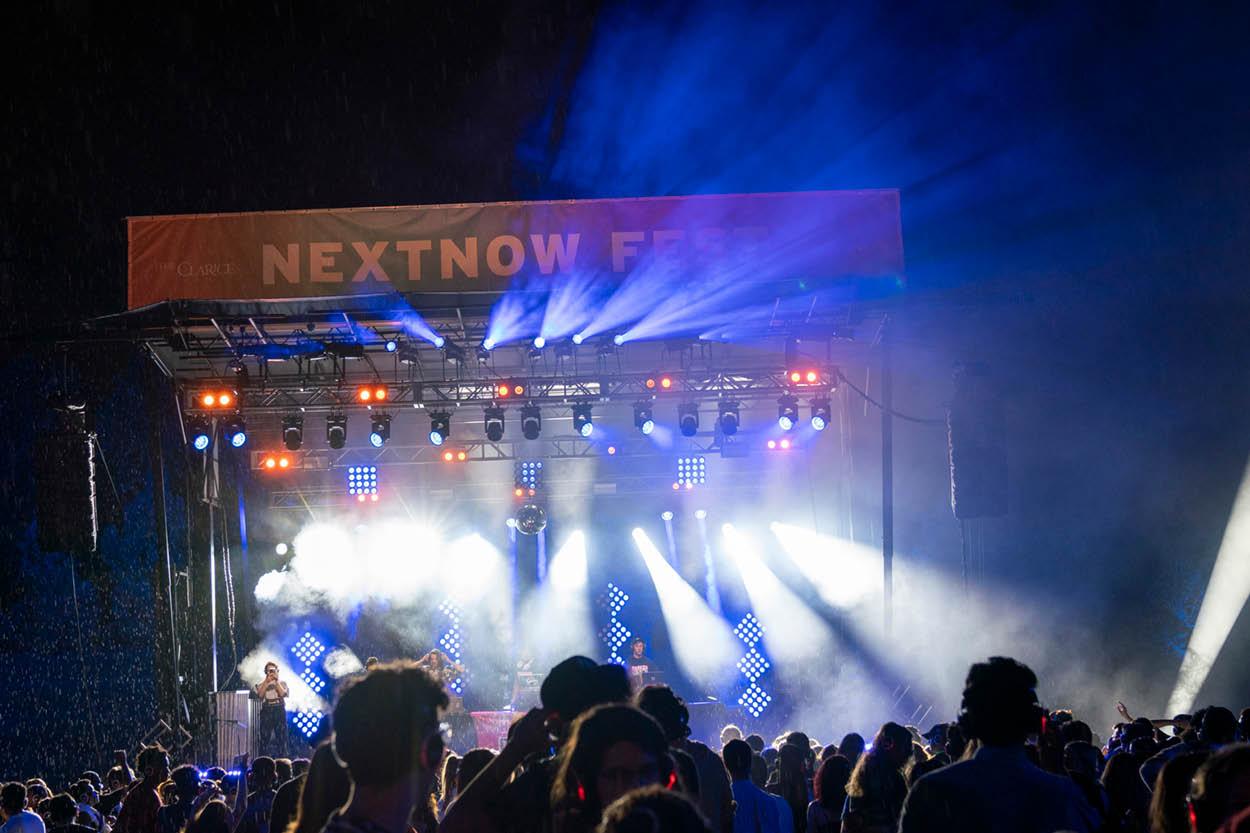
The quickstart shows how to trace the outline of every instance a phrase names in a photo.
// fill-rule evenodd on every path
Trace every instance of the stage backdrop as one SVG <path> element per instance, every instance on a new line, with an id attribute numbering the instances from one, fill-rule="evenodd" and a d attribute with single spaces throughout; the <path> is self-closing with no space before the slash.
<path id="1" fill-rule="evenodd" d="M 555 281 L 574 277 L 619 280 L 638 270 L 662 269 L 674 281 L 698 280 L 707 275 L 745 281 L 789 279 L 902 278 L 903 264 L 898 191 L 868 190 L 533 202 L 138 217 L 128 218 L 128 304 L 131 309 L 167 299 L 283 300 L 396 291 L 502 291 L 516 280 Z"/>

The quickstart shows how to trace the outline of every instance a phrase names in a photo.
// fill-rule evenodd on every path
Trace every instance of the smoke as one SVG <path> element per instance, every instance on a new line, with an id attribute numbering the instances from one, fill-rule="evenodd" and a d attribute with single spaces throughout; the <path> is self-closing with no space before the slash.
<path id="1" fill-rule="evenodd" d="M 350 648 L 341 646 L 330 651 L 327 655 L 324 663 L 326 672 L 334 679 L 338 679 L 362 672 L 364 668 L 363 663 Z"/>
<path id="2" fill-rule="evenodd" d="M 265 677 L 264 668 L 267 663 L 274 662 L 279 667 L 279 679 L 286 683 L 289 689 L 289 694 L 285 701 L 285 710 L 292 712 L 306 709 L 328 711 L 330 706 L 323 698 L 314 693 L 298 675 L 302 668 L 296 669 L 288 663 L 289 652 L 270 637 L 263 641 L 239 663 L 238 670 L 242 680 L 253 688 Z"/>

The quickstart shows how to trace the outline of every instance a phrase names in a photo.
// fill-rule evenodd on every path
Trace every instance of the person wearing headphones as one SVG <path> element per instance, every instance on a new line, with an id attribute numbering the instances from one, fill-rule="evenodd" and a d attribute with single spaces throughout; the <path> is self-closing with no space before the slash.
<path id="1" fill-rule="evenodd" d="M 1035 673 L 1012 658 L 994 657 L 972 666 L 966 679 L 958 724 L 964 735 L 981 743 L 973 757 L 924 776 L 913 785 L 905 803 L 899 827 L 900 833 L 934 833 L 959 830 L 963 833 L 1054 833 L 1058 831 L 1092 833 L 1099 827 L 1099 817 L 1072 780 L 1045 772 L 1028 759 L 1025 746 L 1027 737 L 1043 733 L 1045 712 L 1037 701 Z"/>

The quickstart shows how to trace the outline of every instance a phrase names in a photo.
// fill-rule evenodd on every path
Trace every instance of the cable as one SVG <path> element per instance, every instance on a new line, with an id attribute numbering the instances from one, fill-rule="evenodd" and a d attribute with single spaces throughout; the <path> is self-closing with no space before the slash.
<path id="1" fill-rule="evenodd" d="M 73 554 L 67 554 L 71 575 L 71 585 L 77 636 L 80 665 L 80 674 L 84 699 L 86 703 L 93 744 L 98 760 L 103 760 L 102 753 L 97 733 L 94 703 L 90 695 L 87 678 L 81 621 L 77 590 L 76 572 Z"/>
<path id="2" fill-rule="evenodd" d="M 892 416 L 914 423 L 933 426 L 945 426 L 945 419 L 937 419 L 916 417 L 887 408 L 853 383 L 839 370 L 837 375 L 840 380 L 869 403 Z"/>

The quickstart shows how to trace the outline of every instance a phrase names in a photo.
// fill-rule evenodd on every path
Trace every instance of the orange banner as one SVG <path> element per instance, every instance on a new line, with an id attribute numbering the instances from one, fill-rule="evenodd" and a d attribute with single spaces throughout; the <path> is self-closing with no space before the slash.
<path id="1" fill-rule="evenodd" d="M 898 191 L 871 190 L 475 204 L 142 217 L 128 218 L 128 306 L 132 309 L 168 299 L 283 300 L 389 292 L 500 292 L 516 280 L 555 281 L 584 277 L 620 280 L 640 269 L 670 269 L 673 280 L 692 281 L 713 275 L 722 280 L 763 281 L 792 278 L 902 277 L 903 261 Z"/>

